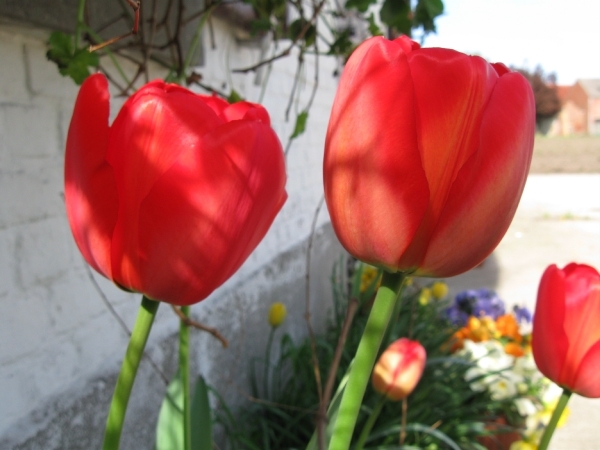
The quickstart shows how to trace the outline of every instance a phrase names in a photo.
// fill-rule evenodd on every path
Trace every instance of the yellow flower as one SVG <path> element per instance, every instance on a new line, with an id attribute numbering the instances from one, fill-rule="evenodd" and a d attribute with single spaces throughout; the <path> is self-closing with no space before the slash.
<path id="1" fill-rule="evenodd" d="M 529 442 L 522 440 L 514 442 L 510 445 L 510 450 L 537 450 L 537 446 Z"/>
<path id="2" fill-rule="evenodd" d="M 286 307 L 283 303 L 279 302 L 274 302 L 271 306 L 269 310 L 268 318 L 269 324 L 273 327 L 277 327 L 283 323 L 286 317 L 287 313 Z"/>
<path id="3" fill-rule="evenodd" d="M 446 283 L 439 281 L 436 282 L 432 284 L 431 290 L 433 297 L 439 300 L 445 298 L 448 294 L 448 287 Z"/>
<path id="4" fill-rule="evenodd" d="M 360 292 L 363 293 L 372 285 L 375 280 L 379 275 L 379 270 L 375 267 L 367 265 L 363 265 L 362 274 L 361 272 Z"/>
<path id="5" fill-rule="evenodd" d="M 423 306 L 427 305 L 430 302 L 432 295 L 431 289 L 430 289 L 426 287 L 421 290 L 421 292 L 419 296 L 419 303 Z"/>

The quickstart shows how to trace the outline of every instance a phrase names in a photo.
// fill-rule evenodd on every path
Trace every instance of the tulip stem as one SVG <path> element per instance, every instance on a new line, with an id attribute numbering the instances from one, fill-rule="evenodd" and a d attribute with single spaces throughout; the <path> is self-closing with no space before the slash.
<path id="1" fill-rule="evenodd" d="M 373 409 L 368 419 L 363 428 L 356 444 L 353 450 L 362 450 L 379 415 L 386 401 L 386 397 L 382 395 L 376 405 Z"/>
<path id="2" fill-rule="evenodd" d="M 381 285 L 377 293 L 351 368 L 347 385 L 344 391 L 330 444 L 329 450 L 349 450 L 352 437 L 365 391 L 372 371 L 384 336 L 406 276 L 403 272 L 393 273 L 384 272 Z"/>
<path id="3" fill-rule="evenodd" d="M 127 407 L 133 385 L 144 350 L 159 304 L 159 302 L 151 300 L 144 296 L 132 332 L 115 388 L 107 420 L 102 450 L 118 450 Z"/>
<path id="4" fill-rule="evenodd" d="M 184 320 L 180 320 L 179 343 L 179 369 L 181 378 L 183 393 L 183 423 L 184 443 L 184 450 L 191 450 L 191 421 L 190 398 L 190 375 L 189 352 L 189 342 L 190 332 L 189 327 Z M 185 318 L 189 317 L 190 306 L 182 306 L 180 309 L 182 314 Z"/>
<path id="5" fill-rule="evenodd" d="M 538 447 L 538 450 L 546 450 L 550 442 L 551 438 L 558 423 L 569 400 L 572 393 L 569 389 L 564 388 L 561 396 L 554 410 L 551 418 L 543 434 Z"/>

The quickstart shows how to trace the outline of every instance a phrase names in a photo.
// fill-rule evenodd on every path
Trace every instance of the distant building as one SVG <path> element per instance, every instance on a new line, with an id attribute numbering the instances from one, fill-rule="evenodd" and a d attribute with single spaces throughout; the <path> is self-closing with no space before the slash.
<path id="1" fill-rule="evenodd" d="M 600 79 L 586 79 L 584 80 L 578 80 L 573 86 L 558 86 L 558 94 L 561 101 L 562 109 L 554 121 L 549 134 L 566 136 L 571 135 L 600 135 Z"/>

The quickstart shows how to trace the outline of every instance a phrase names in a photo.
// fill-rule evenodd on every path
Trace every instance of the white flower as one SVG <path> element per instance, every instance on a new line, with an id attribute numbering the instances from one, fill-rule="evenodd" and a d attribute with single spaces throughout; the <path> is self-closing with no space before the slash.
<path id="1" fill-rule="evenodd" d="M 520 415 L 526 418 L 536 413 L 537 409 L 534 403 L 528 398 L 518 398 L 514 401 Z"/>

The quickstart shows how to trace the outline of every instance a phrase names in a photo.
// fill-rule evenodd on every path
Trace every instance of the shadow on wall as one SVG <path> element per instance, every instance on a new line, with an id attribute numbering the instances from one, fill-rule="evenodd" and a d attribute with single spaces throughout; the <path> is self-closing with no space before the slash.
<path id="1" fill-rule="evenodd" d="M 281 329 L 295 340 L 303 339 L 308 333 L 304 317 L 306 309 L 306 253 L 308 242 L 303 243 L 282 254 L 230 290 L 207 301 L 213 303 L 204 309 L 200 304 L 192 308 L 192 316 L 200 322 L 218 328 L 229 341 L 229 348 L 223 349 L 218 341 L 206 333 L 192 331 L 192 375 L 202 374 L 209 385 L 217 390 L 232 409 L 248 401 L 250 390 L 250 361 L 263 356 L 270 328 L 267 320 L 270 304 L 283 301 L 289 313 Z M 0 450 L 75 450 L 100 448 L 108 409 L 119 366 L 114 366 L 65 392 L 40 407 L 12 427 L 10 432 L 0 438 Z M 164 381 L 145 357 L 141 364 L 131 397 L 120 448 L 124 450 L 152 449 L 154 445 L 155 429 L 160 407 L 166 388 Z M 330 276 L 334 265 L 345 252 L 338 242 L 329 223 L 316 230 L 311 252 L 310 289 L 312 324 L 316 331 L 323 330 L 332 302 Z M 174 377 L 177 361 L 177 333 L 174 333 L 147 349 L 152 359 L 169 378 Z"/>

